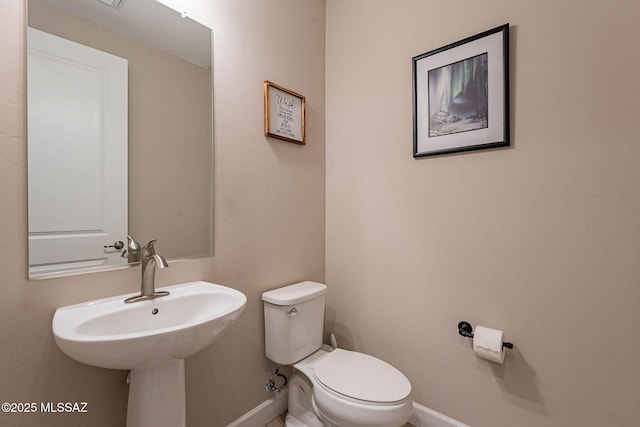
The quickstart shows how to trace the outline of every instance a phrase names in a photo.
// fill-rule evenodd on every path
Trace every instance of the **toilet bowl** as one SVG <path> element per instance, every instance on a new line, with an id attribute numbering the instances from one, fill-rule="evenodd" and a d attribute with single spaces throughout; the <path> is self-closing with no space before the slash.
<path id="1" fill-rule="evenodd" d="M 412 402 L 409 397 L 411 389 L 410 382 L 401 372 L 386 362 L 366 354 L 339 349 L 328 353 L 320 350 L 313 354 L 314 360 L 302 364 L 295 364 L 294 367 L 308 377 L 313 385 L 312 394 L 312 405 L 321 419 L 332 425 L 357 427 L 364 426 L 383 426 L 388 427 L 404 425 L 411 415 L 412 409 Z"/>
<path id="2" fill-rule="evenodd" d="M 322 345 L 322 333 L 324 321 L 324 306 L 326 286 L 315 282 L 304 282 L 263 293 L 265 307 L 265 337 L 267 357 L 277 363 L 294 366 L 294 373 L 289 383 L 288 413 L 286 423 L 287 427 L 316 427 L 337 426 L 360 427 L 400 427 L 406 423 L 412 414 L 411 385 L 408 379 L 397 369 L 388 363 L 367 354 Z"/>

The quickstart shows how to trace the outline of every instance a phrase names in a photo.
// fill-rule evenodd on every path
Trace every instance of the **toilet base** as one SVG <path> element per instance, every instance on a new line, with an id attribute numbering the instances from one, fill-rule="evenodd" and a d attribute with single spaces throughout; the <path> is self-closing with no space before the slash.
<path id="1" fill-rule="evenodd" d="M 312 396 L 312 385 L 306 377 L 298 372 L 295 371 L 289 382 L 288 407 L 288 413 L 285 422 L 285 427 L 327 427 L 331 425 L 321 421 L 317 416 L 314 411 L 313 405 L 309 396 Z"/>

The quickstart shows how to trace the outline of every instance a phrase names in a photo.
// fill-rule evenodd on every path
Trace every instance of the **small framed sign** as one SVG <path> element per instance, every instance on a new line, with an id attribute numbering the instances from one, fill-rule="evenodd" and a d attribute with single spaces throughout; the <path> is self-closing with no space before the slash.
<path id="1" fill-rule="evenodd" d="M 297 93 L 275 84 L 269 81 L 264 81 L 264 99 L 265 111 L 264 116 L 265 136 L 276 138 L 298 144 L 305 145 L 305 97 Z"/>

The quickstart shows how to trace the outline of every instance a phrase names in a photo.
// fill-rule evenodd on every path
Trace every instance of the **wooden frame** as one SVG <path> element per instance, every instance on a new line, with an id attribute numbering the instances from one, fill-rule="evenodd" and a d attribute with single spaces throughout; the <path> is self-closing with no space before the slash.
<path id="1" fill-rule="evenodd" d="M 264 81 L 264 135 L 302 145 L 305 145 L 305 97 L 297 93 L 269 81 Z"/>
<path id="2" fill-rule="evenodd" d="M 509 146 L 509 24 L 501 26 L 420 55 L 413 58 L 413 117 L 414 135 L 413 158 L 449 153 L 505 146 Z"/>

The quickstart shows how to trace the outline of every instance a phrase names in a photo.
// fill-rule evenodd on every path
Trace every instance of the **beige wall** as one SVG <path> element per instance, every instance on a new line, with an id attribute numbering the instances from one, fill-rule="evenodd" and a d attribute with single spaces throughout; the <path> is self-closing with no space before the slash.
<path id="1" fill-rule="evenodd" d="M 326 236 L 329 325 L 344 345 L 379 356 L 397 365 L 412 381 L 415 401 L 475 427 L 540 426 L 632 426 L 640 424 L 640 331 L 640 256 L 639 127 L 640 60 L 638 53 L 640 3 L 633 1 L 543 1 L 503 0 L 470 2 L 351 0 L 327 0 L 326 58 L 327 116 L 327 232 Z M 511 78 L 512 148 L 413 160 L 412 155 L 411 57 L 508 22 L 511 26 Z M 515 346 L 502 367 L 475 358 L 468 340 L 457 335 L 456 324 L 461 320 L 503 329 Z"/>
<path id="2" fill-rule="evenodd" d="M 172 263 L 169 269 L 159 270 L 155 277 L 158 285 L 201 279 L 231 286 L 247 294 L 248 305 L 240 319 L 220 340 L 187 361 L 188 426 L 223 426 L 269 397 L 264 391 L 267 370 L 273 367 L 264 357 L 261 294 L 265 290 L 304 279 L 324 281 L 324 2 L 288 0 L 214 1 L 184 0 L 187 9 L 198 20 L 214 29 L 215 223 L 215 257 Z M 23 426 L 124 426 L 127 394 L 123 372 L 95 368 L 72 361 L 57 349 L 51 333 L 51 319 L 56 307 L 139 289 L 139 268 L 35 282 L 27 282 L 26 121 L 25 86 L 25 0 L 9 0 L 0 2 L 0 268 L 0 402 L 87 401 L 88 415 L 0 414 L 0 425 Z M 263 82 L 266 78 L 307 96 L 307 146 L 301 146 L 268 139 L 263 136 Z"/>
<path id="3" fill-rule="evenodd" d="M 636 93 L 640 65 L 634 43 L 640 35 L 635 20 L 640 13 L 635 2 L 532 2 L 499 0 L 471 3 L 445 3 L 429 1 L 329 0 L 327 4 L 327 86 L 326 279 L 329 285 L 328 330 L 335 330 L 342 345 L 383 357 L 403 370 L 412 381 L 416 401 L 474 426 L 632 426 L 640 420 L 640 335 L 637 331 L 640 299 L 640 202 L 637 189 L 639 158 Z M 156 275 L 159 285 L 203 278 L 245 291 L 250 301 L 244 314 L 221 340 L 186 361 L 189 426 L 222 426 L 264 400 L 264 371 L 272 365 L 263 358 L 261 291 L 300 279 L 324 280 L 324 128 L 324 10 L 322 1 L 187 1 L 197 19 L 214 28 L 216 178 L 215 257 L 174 263 Z M 138 269 L 35 282 L 27 282 L 24 9 L 23 0 L 0 2 L 0 273 L 0 396 L 2 401 L 89 401 L 89 415 L 0 415 L 0 424 L 23 426 L 112 426 L 124 423 L 127 392 L 122 372 L 93 368 L 70 360 L 56 348 L 49 328 L 55 307 L 137 289 Z M 512 148 L 414 160 L 411 156 L 411 57 L 506 22 L 512 23 Z M 266 78 L 308 96 L 308 144 L 302 147 L 262 137 L 262 82 Z M 454 326 L 460 319 L 504 329 L 516 346 L 502 367 L 475 358 L 466 339 L 458 336 Z"/>

